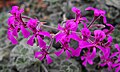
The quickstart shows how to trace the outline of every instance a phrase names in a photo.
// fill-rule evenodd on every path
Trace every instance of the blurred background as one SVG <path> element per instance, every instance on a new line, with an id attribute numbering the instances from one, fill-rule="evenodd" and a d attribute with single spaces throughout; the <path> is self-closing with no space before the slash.
<path id="1" fill-rule="evenodd" d="M 106 15 L 108 23 L 113 24 L 111 25 L 115 26 L 115 29 L 112 35 L 114 39 L 113 42 L 113 44 L 118 43 L 120 44 L 120 0 L 0 0 L 0 72 L 99 72 L 107 72 L 107 67 L 105 68 L 101 68 L 97 66 L 97 64 L 99 61 L 99 59 L 95 59 L 96 64 L 92 65 L 93 66 L 89 65 L 85 68 L 86 67 L 82 66 L 81 61 L 79 58 L 72 58 L 66 61 L 65 59 L 65 55 L 62 56 L 58 58 L 56 56 L 52 55 L 51 55 L 54 61 L 52 64 L 48 65 L 45 61 L 43 62 L 40 61 L 34 58 L 34 50 L 40 49 L 36 46 L 34 46 L 32 47 L 27 45 L 26 42 L 28 40 L 24 39 L 20 33 L 19 42 L 19 44 L 17 45 L 12 45 L 10 41 L 7 38 L 7 20 L 10 15 L 9 12 L 11 9 L 11 7 L 16 5 L 20 7 L 20 8 L 24 8 L 24 13 L 22 14 L 33 18 L 37 18 L 38 20 L 47 22 L 47 25 L 57 27 L 57 24 L 60 23 L 66 19 L 71 19 L 75 17 L 74 13 L 72 13 L 71 8 L 74 6 L 78 8 L 82 11 L 82 16 L 85 16 L 89 19 L 87 20 L 91 20 L 93 16 L 93 12 L 90 11 L 90 12 L 85 11 L 85 8 L 89 7 L 87 6 L 97 7 L 97 8 L 106 10 Z M 60 46 L 59 42 L 58 44 L 54 43 L 52 50 L 52 51 L 56 51 Z M 57 31 L 51 30 L 49 31 L 54 33 Z M 74 44 L 71 46 L 76 46 L 76 44 L 73 40 Z M 50 43 L 48 42 L 46 38 L 46 42 Z"/>

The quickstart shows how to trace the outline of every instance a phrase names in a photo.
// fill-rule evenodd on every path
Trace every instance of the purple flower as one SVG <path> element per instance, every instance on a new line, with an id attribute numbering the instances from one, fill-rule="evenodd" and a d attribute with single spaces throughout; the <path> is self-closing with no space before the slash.
<path id="1" fill-rule="evenodd" d="M 81 16 L 81 12 L 78 8 L 74 7 L 72 7 L 72 13 L 73 11 L 76 15 L 76 19 L 74 20 L 78 21 L 79 21 L 79 20 Z"/>
<path id="2" fill-rule="evenodd" d="M 18 8 L 20 7 L 16 6 L 13 6 L 11 11 L 9 12 L 13 15 L 9 17 L 7 23 L 8 21 L 8 28 L 9 32 L 8 30 L 8 35 L 9 41 L 10 39 L 13 44 L 14 43 L 15 44 L 18 42 L 12 42 L 14 40 L 12 40 L 11 39 L 13 39 L 14 36 L 18 37 L 17 33 L 21 30 L 22 34 L 23 34 L 24 38 L 29 38 L 27 37 L 31 34 L 30 33 L 27 29 L 26 31 L 26 25 L 23 21 L 21 17 L 21 14 L 25 11 L 22 9 L 19 10 Z M 14 38 L 15 41 L 17 39 Z M 12 33 L 13 35 L 11 35 Z M 12 36 L 12 38 L 11 37 Z"/>
<path id="3" fill-rule="evenodd" d="M 82 17 L 81 12 L 78 8 L 74 7 L 72 7 L 72 12 L 74 12 L 76 14 L 75 21 L 78 25 L 81 21 L 83 24 L 83 21 L 87 21 L 85 23 L 89 22 L 88 21 L 86 17 Z"/>
<path id="4" fill-rule="evenodd" d="M 35 58 L 37 58 L 42 61 L 46 56 L 47 64 L 48 64 L 52 63 L 52 59 L 49 55 L 49 54 L 45 49 L 44 47 L 41 51 L 39 51 L 35 52 Z"/>
<path id="5" fill-rule="evenodd" d="M 90 37 L 91 33 L 89 29 L 87 28 L 82 28 L 81 31 L 83 38 L 84 42 L 85 41 Z"/>
<path id="6" fill-rule="evenodd" d="M 37 19 L 33 19 L 31 18 L 27 23 L 28 28 L 34 32 L 36 32 L 37 28 L 36 30 L 38 23 L 37 25 L 38 20 Z"/>
<path id="7" fill-rule="evenodd" d="M 114 27 L 110 24 L 105 24 L 109 27 L 110 27 L 109 31 L 108 29 L 105 29 L 103 30 L 107 36 L 108 35 L 110 34 L 114 31 Z"/>
<path id="8" fill-rule="evenodd" d="M 119 72 L 120 70 L 120 57 L 118 62 L 118 59 L 116 64 L 115 62 L 112 66 L 113 68 L 117 68 L 115 70 L 115 72 Z"/>
<path id="9" fill-rule="evenodd" d="M 120 52 L 120 48 L 119 44 L 116 44 L 114 45 L 116 49 Z"/>
<path id="10" fill-rule="evenodd" d="M 65 27 L 61 27 L 58 23 L 58 30 L 60 30 L 60 31 L 57 35 L 56 33 L 55 39 L 56 37 L 56 42 L 61 41 L 62 38 L 66 38 L 67 37 L 69 41 L 71 37 L 72 39 L 76 40 L 80 40 L 80 39 L 77 34 L 73 31 L 71 30 L 73 29 L 77 26 L 73 23 L 68 24 L 67 22 Z"/>
<path id="11" fill-rule="evenodd" d="M 94 11 L 94 15 L 95 17 L 102 16 L 103 17 L 103 21 L 105 25 L 107 23 L 106 16 L 105 17 L 106 12 L 105 11 L 100 9 L 100 10 L 96 8 L 90 7 L 88 7 L 84 10 L 93 10 Z"/>
<path id="12" fill-rule="evenodd" d="M 61 42 L 62 48 L 63 49 L 61 49 L 57 52 L 55 52 L 56 56 L 60 56 L 63 52 L 65 52 L 67 57 L 66 59 L 69 59 L 72 55 L 73 57 L 72 53 L 74 52 L 74 48 L 73 48 L 69 46 L 67 38 L 62 38 Z"/>
<path id="13" fill-rule="evenodd" d="M 44 47 L 46 44 L 43 39 L 45 35 L 46 36 L 50 38 L 52 37 L 50 35 L 49 32 L 43 31 L 39 31 L 37 32 L 33 35 L 32 35 L 28 41 L 27 40 L 27 44 L 31 45 L 32 46 L 33 46 L 35 38 L 37 39 L 39 47 Z"/>
<path id="14" fill-rule="evenodd" d="M 111 56 L 111 58 L 116 56 L 118 55 L 118 57 L 117 57 L 118 59 L 117 60 L 119 63 L 120 59 L 120 48 L 119 44 L 115 44 L 114 46 L 117 50 L 117 52 L 114 52 Z"/>
<path id="15" fill-rule="evenodd" d="M 69 30 L 76 31 L 78 27 L 78 25 L 75 21 L 71 19 L 72 20 L 67 20 L 65 26 L 66 29 Z"/>
<path id="16" fill-rule="evenodd" d="M 111 70 L 112 69 L 113 61 L 111 57 L 110 59 L 110 48 L 106 48 L 105 52 L 104 50 L 104 55 L 103 55 L 100 57 L 101 61 L 100 66 L 102 66 L 102 67 L 106 65 L 108 66 L 108 70 Z"/>
<path id="17" fill-rule="evenodd" d="M 24 37 L 24 38 L 28 38 L 30 36 L 30 32 L 27 30 L 25 28 L 22 24 L 20 27 L 22 33 Z"/>
<path id="18" fill-rule="evenodd" d="M 95 39 L 95 43 L 97 43 L 103 40 L 103 38 L 104 40 L 106 36 L 105 33 L 101 30 L 96 30 L 94 31 Z"/>
<path id="19" fill-rule="evenodd" d="M 51 38 L 50 33 L 46 31 L 44 31 L 40 28 L 37 28 L 38 24 L 37 26 L 37 20 L 35 19 L 30 19 L 27 24 L 29 28 L 33 31 L 33 34 L 27 42 L 27 44 L 28 44 L 32 46 L 33 46 L 35 38 L 36 38 L 38 43 L 39 47 L 43 47 L 47 45 L 46 44 L 43 39 L 44 39 L 44 36 L 46 36 L 50 38 Z"/>
<path id="20" fill-rule="evenodd" d="M 73 52 L 73 55 L 78 57 L 79 55 L 80 57 L 81 50 L 84 48 L 94 47 L 94 45 L 93 44 L 86 41 L 81 41 L 83 40 L 79 41 L 79 45 L 77 49 Z"/>
<path id="21" fill-rule="evenodd" d="M 106 43 L 105 42 L 105 47 L 106 47 L 110 46 L 113 40 L 112 36 L 108 36 L 108 39 Z"/>
<path id="22" fill-rule="evenodd" d="M 20 14 L 24 12 L 24 9 L 20 9 L 20 11 L 18 6 L 13 6 L 10 12 L 12 15 L 17 17 L 21 15 Z"/>
<path id="23" fill-rule="evenodd" d="M 81 56 L 81 60 L 84 60 L 82 64 L 85 66 L 86 66 L 87 62 L 92 65 L 93 63 L 93 59 L 95 58 L 96 54 L 96 48 L 93 48 L 93 50 L 91 54 L 90 51 L 87 52 L 83 55 L 85 56 Z"/>

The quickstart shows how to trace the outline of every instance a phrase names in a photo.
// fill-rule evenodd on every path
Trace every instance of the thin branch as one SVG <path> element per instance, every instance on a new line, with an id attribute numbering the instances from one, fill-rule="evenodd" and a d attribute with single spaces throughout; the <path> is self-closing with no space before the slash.
<path id="1" fill-rule="evenodd" d="M 43 65 L 45 64 L 41 64 L 41 65 L 45 72 L 48 72 L 47 68 Z"/>
<path id="2" fill-rule="evenodd" d="M 48 51 L 50 49 L 53 44 L 54 38 L 52 38 L 48 47 Z"/>
<path id="3" fill-rule="evenodd" d="M 101 15 L 99 16 L 95 19 L 95 17 L 93 18 L 88 27 L 89 29 L 93 23 L 98 19 L 102 16 Z"/>

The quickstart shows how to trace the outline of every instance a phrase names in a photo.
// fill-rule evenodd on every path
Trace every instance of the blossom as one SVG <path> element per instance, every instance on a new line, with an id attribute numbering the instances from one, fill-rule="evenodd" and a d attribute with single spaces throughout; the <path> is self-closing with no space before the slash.
<path id="1" fill-rule="evenodd" d="M 114 46 L 117 50 L 117 52 L 112 53 L 111 58 L 116 56 L 118 55 L 118 57 L 117 57 L 118 59 L 117 60 L 119 63 L 120 59 L 120 48 L 119 44 L 115 44 Z"/>
<path id="2" fill-rule="evenodd" d="M 81 12 L 78 8 L 74 7 L 72 7 L 72 13 L 73 11 L 76 15 L 76 21 L 78 21 L 81 16 Z"/>
<path id="3" fill-rule="evenodd" d="M 67 20 L 65 26 L 66 29 L 69 30 L 76 31 L 78 27 L 78 25 L 75 21 L 71 19 L 72 20 Z"/>
<path id="4" fill-rule="evenodd" d="M 108 29 L 105 29 L 103 30 L 107 36 L 108 35 L 111 34 L 114 30 L 114 26 L 113 28 L 112 24 L 108 24 L 107 22 L 106 26 L 110 27 L 109 31 Z"/>
<path id="5" fill-rule="evenodd" d="M 91 35 L 91 33 L 89 29 L 87 28 L 82 28 L 81 31 L 83 38 L 83 40 L 87 40 Z"/>
<path id="6" fill-rule="evenodd" d="M 118 61 L 111 66 L 114 68 L 115 68 L 115 72 L 119 72 L 120 70 L 120 65 L 119 61 L 120 63 L 120 58 L 119 58 L 115 61 Z"/>
<path id="7" fill-rule="evenodd" d="M 105 33 L 101 30 L 96 30 L 94 31 L 95 39 L 95 43 L 96 43 L 103 40 L 103 38 L 104 40 L 106 36 Z"/>
<path id="8" fill-rule="evenodd" d="M 56 56 L 60 56 L 63 52 L 65 52 L 67 57 L 66 59 L 69 59 L 72 55 L 73 57 L 72 53 L 74 52 L 74 48 L 70 47 L 68 43 L 68 39 L 66 38 L 62 38 L 61 45 L 62 45 L 62 49 L 58 50 L 60 51 L 55 52 Z"/>
<path id="9" fill-rule="evenodd" d="M 28 28 L 34 32 L 36 32 L 37 24 L 38 20 L 36 19 L 31 18 L 27 23 Z"/>
<path id="10" fill-rule="evenodd" d="M 43 47 L 47 44 L 43 41 L 44 36 L 46 36 L 50 38 L 52 37 L 50 36 L 49 32 L 43 31 L 39 31 L 37 32 L 33 35 L 32 35 L 28 41 L 27 40 L 27 44 L 28 44 L 32 46 L 33 46 L 34 40 L 36 38 L 38 42 L 39 47 Z"/>
<path id="11" fill-rule="evenodd" d="M 35 38 L 37 39 L 39 47 L 43 47 L 47 45 L 46 44 L 43 39 L 45 35 L 46 36 L 50 38 L 51 38 L 50 33 L 46 31 L 44 31 L 40 28 L 37 28 L 38 24 L 37 26 L 37 20 L 35 19 L 30 19 L 27 24 L 29 28 L 33 31 L 33 34 L 27 42 L 27 44 L 31 45 L 32 46 L 33 46 Z"/>
<path id="12" fill-rule="evenodd" d="M 93 63 L 93 59 L 95 58 L 96 54 L 96 48 L 93 48 L 93 50 L 91 54 L 90 51 L 87 52 L 83 55 L 85 56 L 81 56 L 81 60 L 84 60 L 82 64 L 85 66 L 86 66 L 87 62 L 92 65 Z"/>
<path id="13" fill-rule="evenodd" d="M 56 37 L 56 42 L 61 41 L 62 38 L 66 38 L 67 37 L 69 41 L 71 38 L 75 40 L 80 40 L 80 39 L 77 34 L 73 31 L 71 30 L 73 29 L 77 26 L 73 23 L 69 23 L 71 24 L 67 24 L 65 27 L 61 27 L 58 23 L 58 30 L 60 30 L 60 32 L 56 34 L 55 39 Z"/>
<path id="14" fill-rule="evenodd" d="M 37 58 L 42 61 L 46 56 L 47 64 L 48 64 L 52 63 L 52 59 L 49 55 L 49 54 L 44 47 L 41 51 L 39 51 L 35 52 L 34 56 L 35 54 L 35 58 Z"/>
<path id="15" fill-rule="evenodd" d="M 102 66 L 102 67 L 106 65 L 108 66 L 108 70 L 111 70 L 112 69 L 113 61 L 111 57 L 110 56 L 110 48 L 106 48 L 105 52 L 104 50 L 104 55 L 103 55 L 100 57 L 101 61 L 100 66 Z"/>
<path id="16" fill-rule="evenodd" d="M 93 10 L 94 11 L 94 15 L 95 17 L 102 16 L 103 17 L 103 21 L 105 25 L 107 23 L 106 16 L 105 17 L 106 12 L 104 10 L 100 9 L 100 10 L 96 8 L 90 7 L 88 7 L 84 10 Z"/>
<path id="17" fill-rule="evenodd" d="M 73 52 L 73 55 L 77 57 L 81 55 L 80 54 L 82 50 L 82 49 L 92 47 L 94 47 L 94 44 L 90 43 L 86 41 L 81 40 L 80 42 L 79 40 L 79 45 L 77 49 Z"/>
<path id="18" fill-rule="evenodd" d="M 106 47 L 111 45 L 111 44 L 113 40 L 112 36 L 109 35 L 108 38 L 107 42 L 105 44 Z"/>
<path id="19" fill-rule="evenodd" d="M 26 29 L 26 25 L 23 21 L 21 17 L 21 14 L 25 11 L 22 9 L 19 10 L 18 8 L 20 7 L 16 6 L 13 6 L 11 11 L 9 12 L 13 15 L 9 17 L 7 23 L 8 21 L 8 30 L 9 28 L 8 35 L 8 39 L 10 39 L 13 44 L 13 41 L 12 39 L 14 39 L 15 43 L 14 41 L 14 44 L 17 44 L 16 40 L 15 42 L 16 38 L 15 40 L 14 36 L 18 37 L 17 33 L 21 30 L 22 34 L 23 34 L 24 38 L 28 38 L 30 34 L 31 33 L 27 30 Z M 12 33 L 13 35 L 11 35 Z M 12 36 L 12 38 L 10 37 Z"/>
<path id="20" fill-rule="evenodd" d="M 81 12 L 82 11 L 75 7 L 72 7 L 72 12 L 76 14 L 75 21 L 78 25 L 80 22 L 84 23 L 83 21 L 87 21 L 85 23 L 87 23 L 88 21 L 86 17 L 82 17 Z"/>
<path id="21" fill-rule="evenodd" d="M 25 12 L 24 11 L 24 9 L 19 9 L 19 7 L 17 6 L 13 6 L 10 12 L 12 15 L 20 18 L 21 13 Z"/>

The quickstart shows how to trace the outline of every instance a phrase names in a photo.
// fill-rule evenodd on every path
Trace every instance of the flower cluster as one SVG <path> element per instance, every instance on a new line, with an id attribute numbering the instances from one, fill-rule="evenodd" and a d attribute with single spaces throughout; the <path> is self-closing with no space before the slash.
<path id="1" fill-rule="evenodd" d="M 8 38 L 12 43 L 13 44 L 17 44 L 18 42 L 17 40 L 18 36 L 18 32 L 22 32 L 24 38 L 29 38 L 27 42 L 27 44 L 31 45 L 32 47 L 35 42 L 40 47 L 40 51 L 35 52 L 35 58 L 37 58 L 40 60 L 42 60 L 46 58 L 48 64 L 49 64 L 54 61 L 52 59 L 50 56 L 50 52 L 49 51 L 54 40 L 55 40 L 57 44 L 58 41 L 61 45 L 61 49 L 53 53 L 59 57 L 64 51 L 66 55 L 66 59 L 68 59 L 72 57 L 80 57 L 80 59 L 84 62 L 82 63 L 85 67 L 86 66 L 88 62 L 91 66 L 92 65 L 94 64 L 94 60 L 97 56 L 98 57 L 100 58 L 100 62 L 97 64 L 102 67 L 103 67 L 107 65 L 109 70 L 113 69 L 111 68 L 116 68 L 116 72 L 119 72 L 120 70 L 120 46 L 117 44 L 115 44 L 115 48 L 117 49 L 117 52 L 113 52 L 113 53 L 110 51 L 113 38 L 112 37 L 110 34 L 113 32 L 114 28 L 111 24 L 108 23 L 105 14 L 106 12 L 103 10 L 91 7 L 86 8 L 85 10 L 90 11 L 94 11 L 94 16 L 92 21 L 87 20 L 87 18 L 82 16 L 81 12 L 78 8 L 74 7 L 73 6 L 72 11 L 75 15 L 75 17 L 76 18 L 67 20 L 62 24 L 58 24 L 58 29 L 57 27 L 58 33 L 54 34 L 54 35 L 48 32 L 43 30 L 42 27 L 45 26 L 43 22 L 38 21 L 37 19 L 31 18 L 26 22 L 24 20 L 22 14 L 24 11 L 23 9 L 19 9 L 19 7 L 17 6 L 13 6 L 11 11 L 10 12 L 12 16 L 11 15 L 8 19 Z M 76 49 L 71 47 L 70 45 L 71 39 L 72 39 L 78 42 L 78 46 Z M 92 30 L 93 27 L 102 27 L 105 26 L 109 27 L 109 29 L 100 29 Z M 44 42 L 45 37 L 48 37 L 50 40 L 50 45 L 47 45 L 45 41 Z M 95 21 L 99 20 L 97 19 L 101 19 L 103 20 L 103 24 L 95 24 Z M 78 29 L 81 24 L 83 27 L 82 29 Z M 50 26 L 46 26 L 46 27 L 51 28 Z M 30 37 L 30 33 L 32 34 Z"/>

